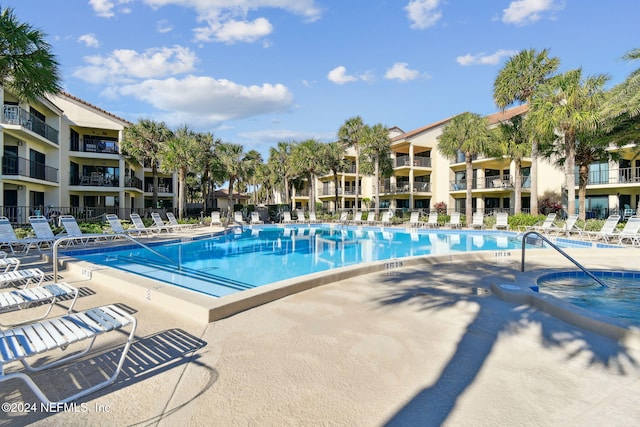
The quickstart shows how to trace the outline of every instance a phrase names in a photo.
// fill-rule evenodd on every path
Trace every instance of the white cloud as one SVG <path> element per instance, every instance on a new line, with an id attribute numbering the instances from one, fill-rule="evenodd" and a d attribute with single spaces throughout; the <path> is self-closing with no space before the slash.
<path id="1" fill-rule="evenodd" d="M 499 63 L 504 57 L 510 57 L 518 52 L 514 50 L 505 50 L 501 49 L 492 54 L 487 55 L 483 53 L 478 54 L 474 55 L 471 54 L 467 54 L 463 56 L 459 56 L 455 59 L 459 64 L 463 66 L 476 65 L 495 65 Z"/>
<path id="2" fill-rule="evenodd" d="M 207 27 L 201 27 L 194 29 L 196 41 L 214 41 L 223 42 L 228 44 L 232 44 L 236 42 L 254 42 L 269 34 L 273 31 L 273 27 L 267 19 L 263 18 L 259 18 L 251 22 L 247 21 L 239 21 L 231 20 L 221 23 L 217 22 L 213 22 Z"/>
<path id="3" fill-rule="evenodd" d="M 509 24 L 524 25 L 538 21 L 542 17 L 542 13 L 556 10 L 560 10 L 564 8 L 564 1 L 558 4 L 554 4 L 554 0 L 518 0 L 510 2 L 508 8 L 503 10 L 503 14 L 502 21 Z"/>
<path id="4" fill-rule="evenodd" d="M 87 47 L 91 47 L 95 48 L 99 47 L 99 42 L 95 36 L 94 34 L 83 34 L 85 35 L 81 35 L 78 39 L 78 41 L 84 43 Z"/>
<path id="5" fill-rule="evenodd" d="M 437 9 L 441 0 L 411 0 L 404 9 L 407 11 L 411 24 L 411 28 L 418 29 L 423 29 L 432 26 L 441 18 L 442 13 Z"/>
<path id="6" fill-rule="evenodd" d="M 388 69 L 385 75 L 385 78 L 391 80 L 409 81 L 414 79 L 418 77 L 420 73 L 416 70 L 409 69 L 407 63 L 395 63 L 392 67 Z"/>
<path id="7" fill-rule="evenodd" d="M 109 18 L 115 16 L 114 8 L 117 6 L 120 6 L 120 13 L 129 13 L 131 12 L 130 8 L 122 6 L 132 1 L 130 0 L 118 0 L 114 1 L 110 0 L 89 0 L 89 4 L 97 15 L 103 17 Z"/>
<path id="8" fill-rule="evenodd" d="M 119 94 L 132 97 L 148 103 L 162 111 L 170 112 L 166 121 L 171 124 L 187 123 L 215 123 L 227 120 L 240 119 L 275 112 L 285 111 L 291 107 L 293 99 L 292 95 L 283 84 L 267 84 L 246 86 L 240 85 L 228 80 L 208 77 L 190 75 L 182 79 L 170 78 L 164 80 L 152 79 L 120 87 Z"/>
<path id="9" fill-rule="evenodd" d="M 241 42 L 254 42 L 269 34 L 273 31 L 273 25 L 264 17 L 258 17 L 251 21 L 247 19 L 250 12 L 265 8 L 278 8 L 302 16 L 307 22 L 314 22 L 322 16 L 322 9 L 315 4 L 315 0 L 143 0 L 143 2 L 154 8 L 170 5 L 174 5 L 197 10 L 197 21 L 205 24 L 194 29 L 196 41 L 212 41 L 228 43 Z"/>
<path id="10" fill-rule="evenodd" d="M 373 77 L 370 72 L 366 72 L 356 76 L 352 75 L 348 75 L 344 66 L 338 66 L 327 73 L 327 78 L 332 82 L 339 85 L 357 81 L 369 81 L 373 79 Z"/>
<path id="11" fill-rule="evenodd" d="M 89 56 L 84 58 L 89 65 L 74 70 L 74 76 L 94 84 L 98 84 L 114 82 L 130 82 L 134 79 L 156 78 L 170 75 L 183 74 L 193 71 L 197 59 L 195 54 L 190 49 L 179 46 L 175 46 L 171 48 L 159 48 L 149 49 L 141 53 L 134 50 L 123 49 L 114 51 L 108 56 Z"/>
<path id="12" fill-rule="evenodd" d="M 163 19 L 163 20 L 158 21 L 156 24 L 156 31 L 160 33 L 167 33 L 172 31 L 173 27 L 168 21 Z"/>

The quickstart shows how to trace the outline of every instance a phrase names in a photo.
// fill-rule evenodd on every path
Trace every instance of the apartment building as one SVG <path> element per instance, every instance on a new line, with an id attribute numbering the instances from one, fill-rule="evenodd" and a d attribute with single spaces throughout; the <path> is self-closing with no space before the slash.
<path id="1" fill-rule="evenodd" d="M 65 92 L 35 102 L 27 103 L 16 98 L 5 89 L 1 89 L 0 94 L 2 99 L 3 113 L 0 119 L 0 145 L 3 152 L 0 208 L 0 214 L 8 217 L 15 224 L 25 224 L 31 214 L 51 216 L 70 213 L 82 220 L 99 220 L 104 213 L 116 213 L 122 218 L 128 218 L 129 213 L 151 207 L 152 185 L 151 170 L 121 155 L 120 145 L 124 130 L 131 123 Z M 174 205 L 176 182 L 175 174 L 161 174 L 159 187 L 160 207 L 170 208 Z"/>

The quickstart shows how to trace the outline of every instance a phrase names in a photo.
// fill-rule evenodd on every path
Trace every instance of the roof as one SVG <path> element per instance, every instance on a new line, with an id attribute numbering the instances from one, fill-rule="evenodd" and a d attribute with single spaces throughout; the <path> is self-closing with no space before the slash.
<path id="1" fill-rule="evenodd" d="M 523 114 L 529 110 L 528 104 L 524 104 L 508 109 L 486 116 L 488 122 L 491 125 L 506 121 L 514 117 Z"/>
<path id="2" fill-rule="evenodd" d="M 425 126 L 408 132 L 404 133 L 393 138 L 391 141 L 394 142 L 414 137 L 429 130 L 439 126 L 443 124 L 452 119 L 452 117 L 447 118 Z"/>
<path id="3" fill-rule="evenodd" d="M 65 91 L 61 91 L 58 96 L 64 97 L 75 102 L 82 104 L 91 108 L 99 112 L 115 119 L 124 123 L 128 125 L 134 125 L 131 122 L 105 110 L 90 103 L 72 95 Z"/>

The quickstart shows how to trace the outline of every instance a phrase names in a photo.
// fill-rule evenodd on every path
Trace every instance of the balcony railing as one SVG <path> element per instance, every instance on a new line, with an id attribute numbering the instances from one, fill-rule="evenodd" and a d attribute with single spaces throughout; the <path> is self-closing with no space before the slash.
<path id="1" fill-rule="evenodd" d="M 70 177 L 69 185 L 73 186 L 77 185 L 84 186 L 115 187 L 119 187 L 119 176 L 106 175 L 102 175 L 97 173 L 93 173 L 90 175 L 83 175 L 71 174 Z"/>
<path id="2" fill-rule="evenodd" d="M 38 162 L 33 162 L 25 158 L 13 156 L 2 156 L 2 174 L 8 176 L 21 176 L 33 178 L 51 182 L 58 182 L 58 169 L 46 165 Z"/>
<path id="3" fill-rule="evenodd" d="M 613 169 L 602 171 L 594 171 L 589 173 L 589 179 L 588 184 L 591 185 L 618 184 L 627 184 L 640 183 L 640 167 L 636 167 L 634 168 L 625 168 Z M 578 185 L 578 180 L 579 178 L 576 173 L 576 185 Z"/>
<path id="4" fill-rule="evenodd" d="M 319 196 L 335 196 L 335 187 L 327 187 L 325 188 L 321 188 L 318 190 L 319 194 Z M 342 188 L 338 188 L 338 194 L 339 196 L 343 194 L 343 192 Z"/>
<path id="5" fill-rule="evenodd" d="M 143 190 L 143 181 L 140 179 L 136 177 L 126 177 L 125 180 L 125 187 L 132 188 L 137 188 L 135 189 Z"/>
<path id="6" fill-rule="evenodd" d="M 472 185 L 472 189 L 487 189 L 508 190 L 512 190 L 514 186 L 514 177 L 510 175 L 504 175 L 500 176 L 494 176 L 472 179 L 471 183 Z M 450 191 L 459 191 L 468 189 L 466 180 L 450 181 Z M 521 177 L 522 188 L 530 188 L 530 177 L 526 176 Z"/>
<path id="7" fill-rule="evenodd" d="M 58 144 L 59 132 L 55 129 L 47 124 L 42 120 L 31 113 L 15 105 L 4 105 L 3 112 L 2 123 L 6 124 L 19 125 L 34 132 L 39 135 L 56 144 Z"/>
<path id="8" fill-rule="evenodd" d="M 423 157 L 415 156 L 412 165 L 409 156 L 400 156 L 395 159 L 395 167 L 402 167 L 414 165 L 412 166 L 417 167 L 431 167 L 431 157 Z"/>
<path id="9" fill-rule="evenodd" d="M 70 151 L 83 152 L 105 153 L 112 154 L 119 154 L 119 147 L 116 141 L 106 140 L 89 139 L 82 141 L 75 141 L 71 143 L 70 147 Z"/>

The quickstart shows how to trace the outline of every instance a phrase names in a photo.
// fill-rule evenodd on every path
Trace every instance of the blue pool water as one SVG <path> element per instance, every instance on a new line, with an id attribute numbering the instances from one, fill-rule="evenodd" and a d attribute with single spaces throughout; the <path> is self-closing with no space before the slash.
<path id="1" fill-rule="evenodd" d="M 640 272 L 607 272 L 597 271 L 591 272 L 607 286 L 604 288 L 581 271 L 574 272 L 558 272 L 545 275 L 538 279 L 539 292 L 546 293 L 573 304 L 623 321 L 640 327 Z"/>
<path id="2" fill-rule="evenodd" d="M 321 226 L 281 227 L 266 226 L 246 229 L 240 234 L 227 234 L 211 238 L 156 246 L 152 248 L 177 263 L 172 265 L 166 258 L 160 257 L 139 246 L 122 250 L 90 254 L 74 253 L 73 256 L 90 262 L 128 271 L 214 296 L 223 296 L 243 290 L 300 276 L 362 263 L 421 255 L 454 253 L 484 250 L 508 251 L 521 248 L 521 242 L 514 233 L 499 232 L 447 231 L 440 232 L 423 230 L 410 232 L 382 229 L 350 228 Z"/>

